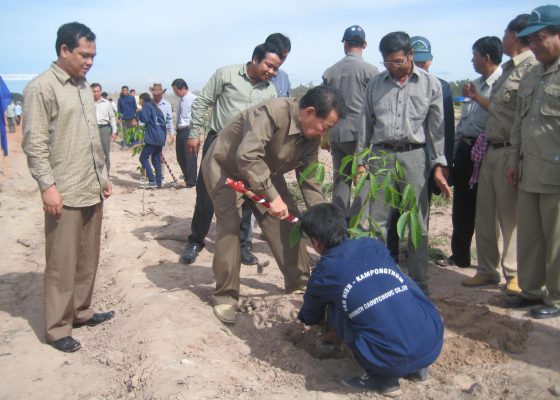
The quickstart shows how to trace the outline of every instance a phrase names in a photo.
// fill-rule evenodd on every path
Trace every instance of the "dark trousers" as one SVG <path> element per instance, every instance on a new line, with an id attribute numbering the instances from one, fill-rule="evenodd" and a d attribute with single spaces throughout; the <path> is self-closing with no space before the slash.
<path id="1" fill-rule="evenodd" d="M 456 152 L 453 170 L 454 182 L 454 190 L 452 216 L 453 231 L 451 241 L 451 247 L 453 258 L 458 266 L 471 266 L 471 255 L 470 250 L 475 227 L 477 185 L 474 185 L 472 189 L 469 186 L 469 181 L 473 171 L 473 164 L 471 157 L 472 144 L 466 142 L 462 139 Z"/>
<path id="2" fill-rule="evenodd" d="M 187 140 L 189 136 L 190 130 L 189 128 L 178 128 L 176 138 L 176 157 L 184 177 L 186 185 L 190 187 L 195 186 L 197 182 L 197 155 L 188 153 L 187 148 Z"/>
<path id="3" fill-rule="evenodd" d="M 203 177 L 203 170 L 201 169 L 198 174 L 198 178 L 196 182 L 196 202 L 191 224 L 191 233 L 188 238 L 188 242 L 193 243 L 197 243 L 204 247 L 204 241 L 209 231 L 214 213 L 214 207 L 211 199 L 208 193 Z M 240 237 L 241 247 L 251 247 L 251 242 L 249 236 L 252 232 L 251 227 L 251 209 L 245 202 L 242 206 L 242 215 L 240 227 Z M 204 158 L 213 141 L 217 138 L 217 133 L 211 130 L 205 139 L 202 152 L 202 158 Z M 235 207 L 234 203 L 231 207 Z"/>
<path id="4" fill-rule="evenodd" d="M 158 187 L 161 187 L 162 183 L 161 155 L 162 151 L 162 147 L 148 144 L 145 144 L 143 149 L 140 155 L 140 162 L 143 168 L 145 169 L 149 182 L 156 182 Z M 151 155 L 151 161 L 154 167 L 155 171 L 155 178 L 148 160 Z"/>

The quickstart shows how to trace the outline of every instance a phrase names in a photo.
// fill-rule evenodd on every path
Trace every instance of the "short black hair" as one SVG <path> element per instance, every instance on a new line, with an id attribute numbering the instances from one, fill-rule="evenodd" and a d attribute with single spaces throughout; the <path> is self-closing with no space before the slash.
<path id="1" fill-rule="evenodd" d="M 123 89 L 127 89 L 128 91 L 129 87 L 125 85 L 121 87 L 121 92 Z"/>
<path id="2" fill-rule="evenodd" d="M 403 51 L 407 55 L 411 53 L 412 49 L 410 38 L 408 34 L 402 31 L 398 31 L 396 32 L 392 32 L 384 36 L 381 40 L 379 45 L 379 49 L 381 53 L 384 58 L 388 55 L 396 52 Z"/>
<path id="3" fill-rule="evenodd" d="M 76 22 L 70 22 L 72 23 L 67 23 L 60 26 L 57 32 L 57 37 L 55 45 L 56 51 L 57 56 L 60 56 L 61 45 L 66 45 L 71 52 L 78 46 L 79 39 L 84 38 L 88 41 L 91 42 L 95 41 L 96 35 L 92 32 L 90 28 L 83 24 Z"/>
<path id="4" fill-rule="evenodd" d="M 353 39 L 349 40 L 345 40 L 345 41 L 350 48 L 361 48 L 364 46 L 365 40 L 356 39 Z"/>
<path id="5" fill-rule="evenodd" d="M 251 59 L 252 60 L 256 59 L 258 62 L 262 61 L 265 57 L 267 53 L 272 53 L 277 54 L 280 60 L 284 60 L 282 49 L 276 44 L 272 42 L 266 42 L 257 46 L 256 46 L 253 52 Z"/>
<path id="6" fill-rule="evenodd" d="M 304 235 L 312 239 L 317 239 L 327 250 L 338 245 L 348 238 L 348 233 L 345 215 L 343 210 L 339 206 L 332 203 L 322 203 L 311 207 L 302 215 L 300 228 Z"/>
<path id="7" fill-rule="evenodd" d="M 501 63 L 503 54 L 503 46 L 501 41 L 498 37 L 492 36 L 486 36 L 477 40 L 473 45 L 472 49 L 477 52 L 483 57 L 488 56 L 495 65 L 499 65 Z"/>
<path id="8" fill-rule="evenodd" d="M 90 86 L 91 90 L 92 89 L 95 87 L 99 87 L 100 89 L 101 90 L 102 90 L 102 86 L 98 83 L 92 83 Z"/>
<path id="9" fill-rule="evenodd" d="M 335 110 L 340 120 L 346 116 L 346 105 L 344 99 L 339 91 L 335 88 L 321 85 L 311 88 L 300 100 L 299 105 L 300 109 L 311 107 L 315 107 L 316 116 L 320 118 L 326 118 L 332 110 Z"/>
<path id="10" fill-rule="evenodd" d="M 108 99 L 108 93 L 106 92 L 102 92 L 101 94 L 102 98 L 107 99 Z"/>
<path id="11" fill-rule="evenodd" d="M 520 14 L 510 21 L 506 29 L 511 32 L 519 33 L 526 28 L 527 24 L 528 24 L 529 14 Z M 525 36 L 516 38 L 524 45 L 527 46 L 529 43 L 528 37 Z"/>
<path id="12" fill-rule="evenodd" d="M 171 85 L 172 87 L 176 87 L 178 89 L 188 89 L 188 86 L 185 80 L 181 78 L 178 78 L 174 80 Z"/>
<path id="13" fill-rule="evenodd" d="M 139 97 L 139 99 L 143 101 L 145 103 L 153 102 L 152 98 L 151 98 L 150 94 L 143 92 Z"/>
<path id="14" fill-rule="evenodd" d="M 280 33 L 275 33 L 271 34 L 266 38 L 265 43 L 272 43 L 276 45 L 281 49 L 282 53 L 289 53 L 291 50 L 291 43 L 290 39 L 286 36 Z M 285 57 L 281 57 L 282 61 Z"/>

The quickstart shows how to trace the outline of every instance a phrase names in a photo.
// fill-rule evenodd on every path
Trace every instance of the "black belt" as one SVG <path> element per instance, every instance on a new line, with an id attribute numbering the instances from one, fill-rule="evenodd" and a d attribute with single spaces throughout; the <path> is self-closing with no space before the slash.
<path id="1" fill-rule="evenodd" d="M 110 127 L 112 125 L 108 124 L 103 124 L 99 125 L 98 123 L 98 128 Z"/>
<path id="2" fill-rule="evenodd" d="M 188 127 L 181 127 L 176 129 L 177 132 L 182 132 L 190 130 L 191 129 L 187 126 Z"/>
<path id="3" fill-rule="evenodd" d="M 470 137 L 462 136 L 462 138 L 461 138 L 464 142 L 470 146 L 473 146 L 476 141 L 477 138 L 475 137 Z"/>
<path id="4" fill-rule="evenodd" d="M 505 141 L 501 142 L 488 142 L 488 143 L 493 149 L 497 149 L 505 147 L 510 147 L 511 145 L 512 144 L 508 141 Z"/>
<path id="5" fill-rule="evenodd" d="M 404 152 L 422 148 L 426 145 L 424 144 L 409 144 L 411 143 L 405 144 L 400 143 L 395 144 L 389 143 L 378 143 L 374 145 L 374 146 L 390 150 L 396 152 Z"/>

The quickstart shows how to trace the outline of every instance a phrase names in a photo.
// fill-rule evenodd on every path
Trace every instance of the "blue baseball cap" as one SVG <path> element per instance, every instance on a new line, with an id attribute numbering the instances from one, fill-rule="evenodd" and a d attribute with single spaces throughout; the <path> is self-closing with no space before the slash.
<path id="1" fill-rule="evenodd" d="M 342 40 L 342 42 L 346 41 L 350 41 L 365 42 L 365 33 L 363 29 L 359 26 L 358 25 L 354 25 L 349 27 L 345 30 Z"/>
<path id="2" fill-rule="evenodd" d="M 518 37 L 523 37 L 528 36 L 541 30 L 547 27 L 556 26 L 560 26 L 560 7 L 556 5 L 546 5 L 535 8 L 530 15 L 528 19 L 528 24 L 522 31 L 517 34 Z"/>
<path id="3" fill-rule="evenodd" d="M 414 61 L 423 62 L 430 61 L 434 58 L 431 52 L 431 45 L 428 39 L 424 37 L 420 36 L 415 36 L 410 39 L 412 49 L 414 50 L 413 57 Z"/>

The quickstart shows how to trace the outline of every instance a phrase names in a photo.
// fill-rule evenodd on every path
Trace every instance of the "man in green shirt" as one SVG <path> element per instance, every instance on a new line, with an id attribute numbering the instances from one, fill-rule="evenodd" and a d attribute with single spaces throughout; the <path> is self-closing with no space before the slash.
<path id="1" fill-rule="evenodd" d="M 188 153 L 197 154 L 201 143 L 201 137 L 205 134 L 206 117 L 210 108 L 212 111 L 208 125 L 209 130 L 203 144 L 203 158 L 208 149 L 219 133 L 234 116 L 250 107 L 277 96 L 275 87 L 271 84 L 270 79 L 275 76 L 283 60 L 283 52 L 278 46 L 272 43 L 265 43 L 256 47 L 253 53 L 252 61 L 245 64 L 227 66 L 219 69 L 214 73 L 192 105 L 192 125 L 187 143 Z M 191 233 L 188 238 L 188 242 L 180 257 L 182 262 L 189 264 L 195 261 L 198 254 L 205 244 L 204 240 L 209 230 L 214 212 L 214 208 L 203 179 L 203 171 L 201 168 L 196 186 L 197 198 L 191 225 Z M 251 219 L 251 211 L 246 205 L 243 210 L 241 245 L 242 261 L 255 257 L 250 253 L 250 242 L 248 238 Z"/>

